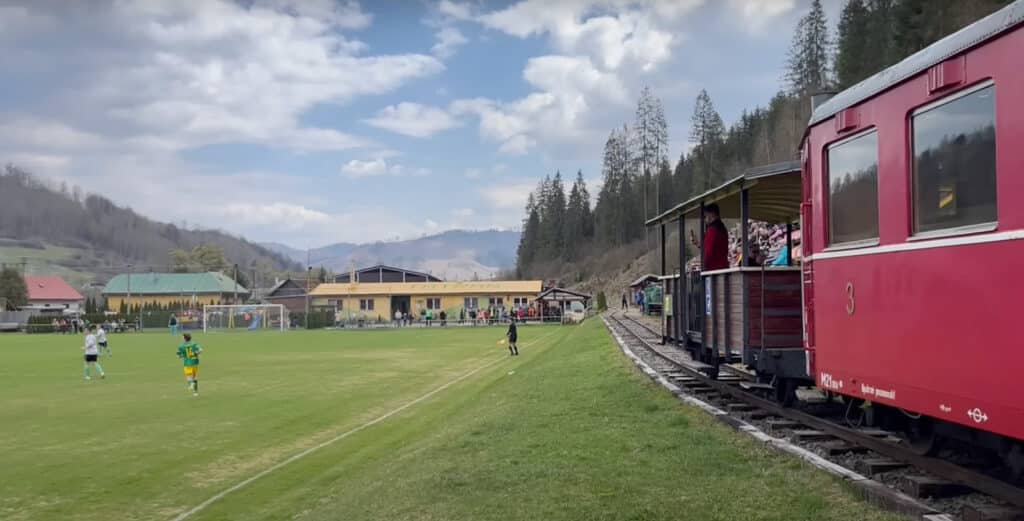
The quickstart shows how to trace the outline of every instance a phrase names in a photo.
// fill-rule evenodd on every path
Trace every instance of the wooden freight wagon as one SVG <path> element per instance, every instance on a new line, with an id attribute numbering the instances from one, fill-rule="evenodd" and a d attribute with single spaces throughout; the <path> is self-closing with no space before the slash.
<path id="1" fill-rule="evenodd" d="M 801 373 L 803 359 L 800 272 L 798 267 L 737 267 L 704 273 L 706 308 L 704 322 L 704 347 L 718 353 L 721 362 L 730 363 L 741 362 L 752 368 L 769 373 L 790 373 L 779 364 L 798 364 L 787 369 Z M 797 351 L 787 354 L 788 349 Z"/>

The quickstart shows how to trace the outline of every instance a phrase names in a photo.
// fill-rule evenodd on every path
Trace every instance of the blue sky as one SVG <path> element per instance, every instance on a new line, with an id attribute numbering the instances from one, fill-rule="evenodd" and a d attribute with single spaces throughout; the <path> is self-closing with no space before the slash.
<path id="1" fill-rule="evenodd" d="M 362 242 L 414 237 L 447 229 L 516 228 L 528 192 L 544 174 L 582 172 L 597 194 L 602 148 L 610 128 L 632 120 L 639 90 L 648 84 L 666 106 L 673 163 L 685 147 L 696 92 L 706 87 L 727 123 L 743 109 L 766 103 L 777 90 L 793 28 L 809 2 L 798 0 L 524 0 L 519 2 L 270 0 L 125 1 L 0 3 L 0 69 L 5 71 L 0 101 L 0 162 L 17 164 L 43 177 L 71 182 L 157 219 L 221 229 L 259 241 L 275 241 L 302 248 L 344 241 Z M 833 26 L 841 0 L 824 1 Z"/>

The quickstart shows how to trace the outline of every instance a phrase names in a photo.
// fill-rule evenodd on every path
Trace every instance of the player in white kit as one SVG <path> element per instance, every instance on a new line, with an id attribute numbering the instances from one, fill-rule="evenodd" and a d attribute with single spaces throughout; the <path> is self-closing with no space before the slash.
<path id="1" fill-rule="evenodd" d="M 105 329 L 101 326 L 98 327 L 96 334 L 96 336 L 100 352 L 104 352 L 108 357 L 113 356 L 109 347 Z"/>
<path id="2" fill-rule="evenodd" d="M 94 366 L 99 374 L 100 378 L 106 378 L 101 366 L 98 362 L 99 350 L 95 333 L 95 326 L 90 326 L 85 335 L 85 344 L 83 348 L 85 354 L 84 375 L 84 380 L 90 380 L 90 365 Z"/>

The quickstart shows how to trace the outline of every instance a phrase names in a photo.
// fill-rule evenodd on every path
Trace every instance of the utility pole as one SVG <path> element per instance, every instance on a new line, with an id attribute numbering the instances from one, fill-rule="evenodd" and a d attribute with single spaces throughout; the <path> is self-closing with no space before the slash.
<path id="1" fill-rule="evenodd" d="M 27 257 L 21 257 L 21 269 L 23 280 L 26 274 L 27 258 Z"/>
<path id="2" fill-rule="evenodd" d="M 305 290 L 306 295 L 305 316 L 305 330 L 309 328 L 310 301 L 310 279 L 312 270 L 312 266 L 308 265 L 307 269 L 306 286 Z M 308 261 L 308 255 L 307 258 Z"/>
<path id="3" fill-rule="evenodd" d="M 237 262 L 234 266 L 234 304 L 237 305 L 238 303 L 238 280 L 237 282 L 238 274 L 238 267 Z"/>
<path id="4" fill-rule="evenodd" d="M 255 299 L 256 295 L 255 296 L 256 289 L 258 286 L 256 282 L 256 269 L 255 264 L 251 268 L 251 274 L 252 276 L 250 280 L 250 293 L 251 297 Z"/>

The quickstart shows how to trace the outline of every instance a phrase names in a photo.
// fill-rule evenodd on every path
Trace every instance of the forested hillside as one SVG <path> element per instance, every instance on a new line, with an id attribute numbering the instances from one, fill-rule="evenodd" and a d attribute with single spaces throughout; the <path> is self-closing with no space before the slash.
<path id="1" fill-rule="evenodd" d="M 265 277 L 272 277 L 273 273 L 300 268 L 296 263 L 263 247 L 219 231 L 182 229 L 175 225 L 156 222 L 138 214 L 129 208 L 120 207 L 101 196 L 82 193 L 78 187 L 53 186 L 10 164 L 0 174 L 0 240 L 0 247 L 15 248 L 31 263 L 34 251 L 45 251 L 50 246 L 57 246 L 62 253 L 58 264 L 75 272 L 92 274 L 99 283 L 111 276 L 128 270 L 128 264 L 132 264 L 135 271 L 195 271 L 209 266 L 190 265 L 190 252 L 201 253 L 206 249 L 223 251 L 223 262 L 229 265 L 238 264 L 246 275 L 254 269 Z"/>
<path id="2" fill-rule="evenodd" d="M 780 71 L 786 87 L 774 95 L 767 107 L 754 107 L 743 112 L 739 119 L 727 126 L 715 109 L 711 94 L 702 89 L 697 96 L 689 130 L 690 149 L 679 155 L 673 166 L 667 145 L 669 132 L 661 101 L 647 87 L 641 92 L 634 120 L 611 129 L 603 150 L 602 185 L 595 207 L 591 210 L 583 177 L 578 173 L 567 198 L 561 173 L 545 177 L 528 200 L 517 260 L 517 276 L 570 278 L 574 283 L 598 274 L 594 270 L 614 270 L 654 246 L 654 241 L 645 241 L 644 221 L 686 199 L 718 185 L 750 167 L 798 158 L 798 144 L 810 115 L 810 95 L 843 90 L 970 23 L 1008 4 L 1011 0 L 849 0 L 844 6 L 834 35 L 819 0 L 814 1 L 795 29 L 785 71 Z M 612 252 L 614 258 L 594 261 Z"/>

